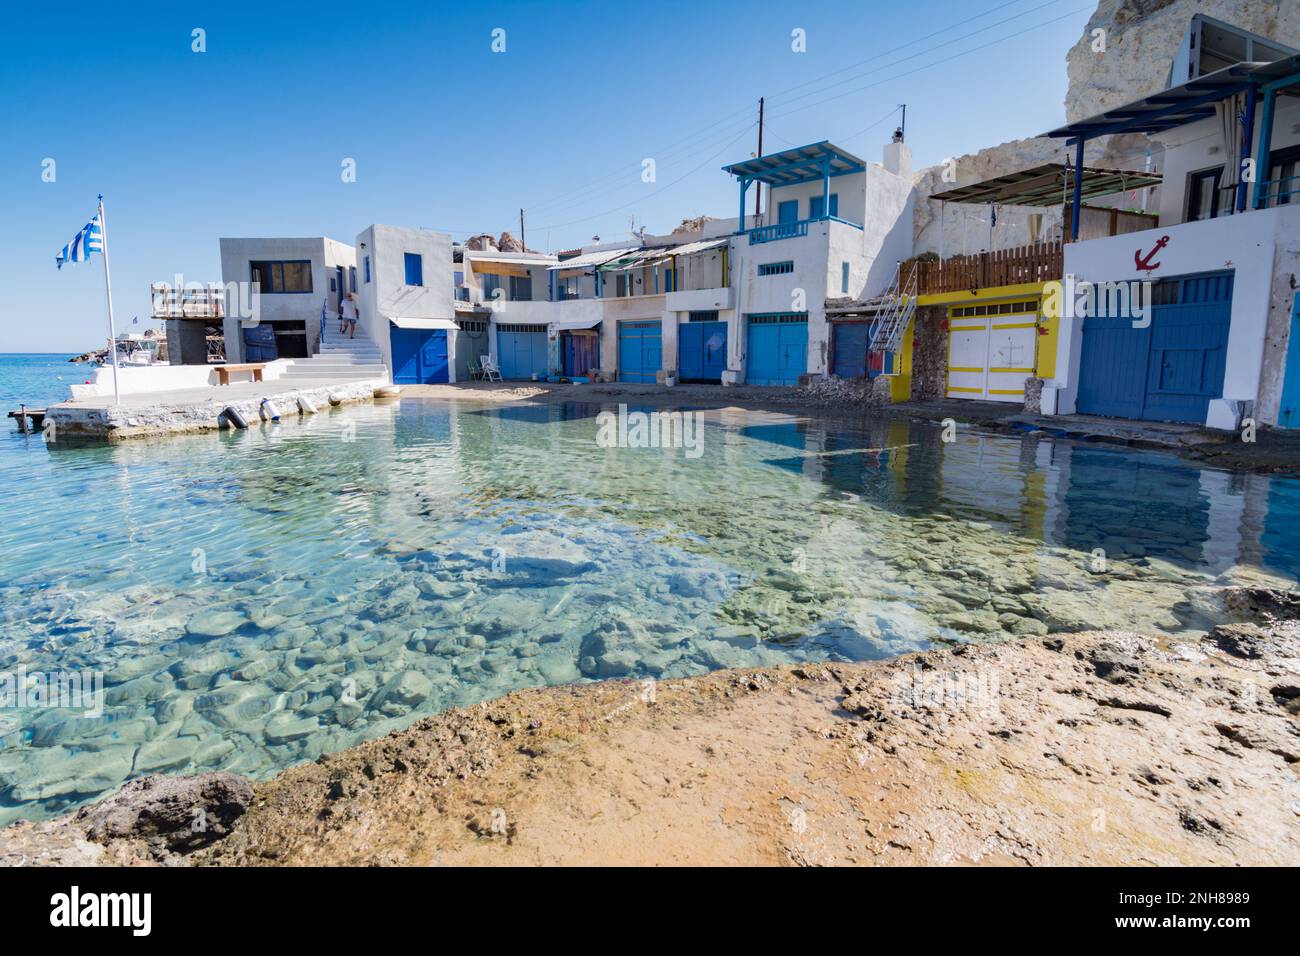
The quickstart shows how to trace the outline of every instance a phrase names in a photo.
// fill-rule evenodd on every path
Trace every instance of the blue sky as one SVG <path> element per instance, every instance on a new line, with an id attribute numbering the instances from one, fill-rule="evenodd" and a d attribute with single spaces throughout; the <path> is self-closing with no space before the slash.
<path id="1" fill-rule="evenodd" d="M 1087 0 L 947 0 L 724 3 L 670 0 L 648 3 L 554 2 L 133 4 L 127 13 L 106 4 L 25 5 L 10 12 L 0 38 L 0 112 L 7 128 L 0 156 L 0 274 L 7 314 L 0 328 L 0 351 L 80 351 L 101 343 L 105 328 L 102 266 L 98 259 L 56 271 L 53 257 L 93 213 L 97 193 L 105 194 L 118 328 L 146 328 L 149 284 L 181 273 L 190 281 L 220 280 L 218 236 L 327 235 L 349 242 L 372 222 L 432 228 L 454 233 L 518 231 L 518 209 L 525 207 L 528 245 L 551 250 L 627 236 L 633 216 L 652 233 L 670 231 L 684 216 L 735 216 L 736 188 L 718 168 L 755 150 L 757 98 L 768 97 L 765 151 L 827 138 L 875 162 L 904 102 L 917 167 L 1050 128 L 1063 121 L 1066 51 L 1081 35 L 1093 5 Z M 656 159 L 657 182 L 641 181 L 642 158 Z M 357 182 L 341 182 L 343 158 L 356 160 Z M 206 30 L 206 53 L 191 52 L 194 28 Z M 806 31 L 806 53 L 791 51 L 794 29 Z M 56 160 L 56 181 L 42 182 L 44 159 Z M 491 51 L 495 28 L 505 29 L 505 53 Z"/>

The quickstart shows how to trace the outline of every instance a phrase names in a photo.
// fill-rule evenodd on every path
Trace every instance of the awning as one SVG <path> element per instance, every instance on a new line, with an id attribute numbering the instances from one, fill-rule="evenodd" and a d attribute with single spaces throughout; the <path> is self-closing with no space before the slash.
<path id="1" fill-rule="evenodd" d="M 993 203 L 1001 205 L 1040 207 L 1060 206 L 1073 193 L 1074 171 L 1061 163 L 1046 163 L 1032 168 L 932 194 L 928 199 L 959 203 Z M 1101 168 L 1085 166 L 1083 171 L 1082 194 L 1084 200 L 1159 185 L 1163 179 L 1159 173 Z"/>
<path id="2" fill-rule="evenodd" d="M 637 250 L 630 254 L 614 260 L 599 267 L 603 271 L 622 271 L 650 267 L 671 257 L 669 247 L 661 247 L 657 248 Z"/>
<path id="3" fill-rule="evenodd" d="M 549 323 L 548 328 L 551 332 L 585 330 L 592 329 L 601 324 L 601 319 L 597 318 L 593 319 L 571 319 L 559 320 Z"/>
<path id="4" fill-rule="evenodd" d="M 462 260 L 477 263 L 511 264 L 523 266 L 543 266 L 550 267 L 557 263 L 556 257 L 544 255 L 511 255 L 496 253 L 465 251 Z"/>
<path id="5" fill-rule="evenodd" d="M 724 171 L 738 178 L 765 183 L 774 188 L 782 186 L 821 180 L 827 168 L 831 176 L 865 171 L 865 161 L 827 141 L 812 144 L 766 155 L 723 167 Z"/>
<path id="6" fill-rule="evenodd" d="M 1195 78 L 1182 85 L 1155 93 L 1147 97 L 1045 133 L 1047 137 L 1066 140 L 1071 143 L 1120 132 L 1141 132 L 1156 134 L 1216 115 L 1214 104 L 1246 89 L 1252 82 L 1253 74 L 1271 67 L 1267 63 L 1251 62 L 1238 64 Z"/>
<path id="7" fill-rule="evenodd" d="M 635 247 L 622 249 L 608 250 L 582 254 L 547 267 L 549 271 L 585 270 L 602 265 L 614 259 L 635 251 Z"/>
<path id="8" fill-rule="evenodd" d="M 529 267 L 524 264 L 503 262 L 495 260 L 471 260 L 472 270 L 475 275 L 481 275 L 488 274 L 521 277 L 532 276 Z"/>
<path id="9" fill-rule="evenodd" d="M 689 255 L 706 251 L 727 245 L 729 241 L 726 237 L 719 239 L 696 241 L 667 250 L 670 255 L 680 256 Z"/>
<path id="10" fill-rule="evenodd" d="M 389 321 L 401 329 L 432 329 L 455 330 L 459 328 L 453 320 L 440 318 L 430 318 L 403 316 L 388 316 Z"/>

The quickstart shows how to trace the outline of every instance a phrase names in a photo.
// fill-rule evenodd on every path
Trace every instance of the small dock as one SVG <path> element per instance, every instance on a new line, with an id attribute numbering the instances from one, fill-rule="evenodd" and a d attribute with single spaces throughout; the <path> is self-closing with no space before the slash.
<path id="1" fill-rule="evenodd" d="M 18 427 L 24 434 L 29 434 L 33 431 L 41 431 L 46 413 L 46 408 L 31 408 L 21 404 L 19 409 L 8 412 L 8 417 L 15 420 Z"/>

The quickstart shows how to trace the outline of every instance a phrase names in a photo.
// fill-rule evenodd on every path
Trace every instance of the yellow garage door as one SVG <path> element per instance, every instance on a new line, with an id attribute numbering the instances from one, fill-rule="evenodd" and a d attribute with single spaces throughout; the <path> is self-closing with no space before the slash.
<path id="1" fill-rule="evenodd" d="M 998 306 L 968 307 L 950 313 L 947 397 L 1023 403 L 1025 379 L 1033 376 L 1038 333 L 1038 316 L 1036 312 L 1008 313 L 977 315 L 970 312 L 998 310 Z"/>

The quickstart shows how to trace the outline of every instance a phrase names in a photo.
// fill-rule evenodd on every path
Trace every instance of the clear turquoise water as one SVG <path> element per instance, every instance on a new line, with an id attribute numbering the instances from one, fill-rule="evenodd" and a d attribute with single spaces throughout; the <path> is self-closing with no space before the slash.
<path id="1" fill-rule="evenodd" d="M 717 668 L 813 660 L 882 658 L 935 644 L 1100 626 L 1193 638 L 1224 617 L 1215 595 L 1225 584 L 1253 580 L 1291 582 L 1300 566 L 1300 485 L 1290 479 L 1231 475 L 1160 455 L 1058 441 L 962 433 L 949 445 L 932 425 L 873 422 L 829 425 L 740 412 L 710 413 L 700 459 L 669 450 L 601 448 L 593 405 L 493 408 L 404 401 L 339 409 L 246 432 L 107 446 L 52 445 L 6 430 L 0 448 L 8 505 L 0 536 L 0 672 L 101 672 L 107 692 L 104 717 L 38 707 L 0 709 L 0 822 L 55 814 L 147 772 L 226 768 L 258 777 L 404 726 L 420 716 L 530 686 L 596 679 L 677 677 Z M 63 366 L 0 362 L 0 395 L 40 391 L 39 378 Z M 1098 547 L 1105 552 L 1105 574 L 1087 569 Z"/>

